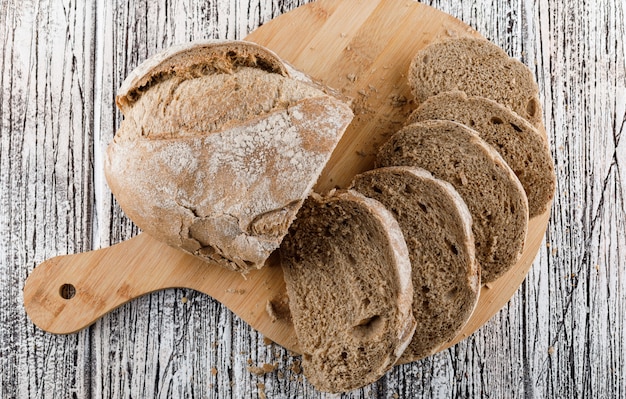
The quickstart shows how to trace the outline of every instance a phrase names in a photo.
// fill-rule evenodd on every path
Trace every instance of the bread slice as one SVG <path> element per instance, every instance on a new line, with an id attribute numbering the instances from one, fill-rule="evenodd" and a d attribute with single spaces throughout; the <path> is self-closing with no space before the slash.
<path id="1" fill-rule="evenodd" d="M 524 247 L 528 223 L 528 210 L 527 197 L 519 181 L 500 155 L 480 138 L 477 133 L 464 125 L 450 121 L 426 121 L 408 125 L 392 136 L 379 150 L 376 161 L 377 166 L 416 166 L 428 170 L 434 177 L 447 181 L 452 184 L 467 204 L 473 219 L 473 229 L 476 251 L 476 258 L 481 268 L 482 283 L 487 283 L 495 280 L 513 266 L 517 261 Z"/>
<path id="2" fill-rule="evenodd" d="M 410 262 L 407 248 L 398 223 L 382 204 L 353 191 L 336 191 L 324 197 L 313 194 L 304 204 L 283 243 L 280 250 L 292 318 L 300 348 L 303 352 L 303 370 L 306 377 L 317 389 L 330 392 L 344 392 L 364 386 L 377 380 L 393 366 L 411 340 L 416 325 L 411 313 L 412 290 Z"/>
<path id="3" fill-rule="evenodd" d="M 433 354 L 443 345 L 455 337 L 470 317 L 478 301 L 480 286 L 480 274 L 476 261 L 471 216 L 466 204 L 451 184 L 435 178 L 428 172 L 420 168 L 401 166 L 374 169 L 356 176 L 351 184 L 351 188 L 382 203 L 394 216 L 402 230 L 408 247 L 412 270 L 413 294 L 413 314 L 418 324 L 412 340 L 400 359 L 402 363 L 414 361 Z"/>
<path id="4" fill-rule="evenodd" d="M 278 248 L 303 201 L 309 193 L 353 116 L 349 106 L 323 90 L 303 74 L 295 71 L 270 51 L 253 43 L 237 41 L 208 41 L 172 48 L 149 59 L 137 68 L 123 84 L 117 97 L 117 103 L 124 115 L 124 119 L 106 154 L 105 171 L 110 188 L 125 213 L 143 230 L 158 239 L 208 261 L 214 262 L 232 270 L 243 271 L 262 267 L 272 251 Z"/>
<path id="5" fill-rule="evenodd" d="M 533 217 L 544 213 L 548 208 L 554 196 L 556 180 L 554 165 L 546 139 L 527 121 L 516 114 L 508 108 L 501 105 L 492 100 L 483 97 L 469 96 L 462 92 L 456 91 L 441 93 L 426 100 L 409 117 L 407 124 L 426 120 L 443 119 L 455 121 L 466 125 L 472 128 L 489 144 L 495 148 L 515 173 L 526 192 L 529 206 L 529 216 Z"/>
<path id="6" fill-rule="evenodd" d="M 418 104 L 439 93 L 456 90 L 462 91 L 471 96 L 482 96 L 493 100 L 508 107 L 527 120 L 535 127 L 543 128 L 542 112 L 538 88 L 531 71 L 520 61 L 510 57 L 500 48 L 487 40 L 471 38 L 457 38 L 433 43 L 417 53 L 411 63 L 408 77 L 413 93 Z"/>

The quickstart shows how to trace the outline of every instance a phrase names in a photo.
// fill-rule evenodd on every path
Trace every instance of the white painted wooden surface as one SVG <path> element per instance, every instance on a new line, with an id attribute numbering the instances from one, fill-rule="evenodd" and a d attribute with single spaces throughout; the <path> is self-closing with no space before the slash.
<path id="1" fill-rule="evenodd" d="M 130 237 L 138 232 L 113 201 L 102 175 L 102 152 L 121 120 L 112 98 L 125 75 L 144 58 L 171 44 L 198 38 L 242 38 L 257 26 L 304 3 L 291 0 L 192 1 L 188 0 L 93 1 L 57 0 L 2 0 L 0 10 L 0 398 L 252 398 L 331 397 L 315 391 L 297 372 L 297 359 L 279 347 L 265 344 L 262 337 L 209 297 L 191 291 L 173 290 L 155 293 L 125 305 L 86 330 L 70 336 L 54 336 L 36 329 L 24 313 L 21 294 L 24 281 L 36 264 L 52 256 L 103 247 Z M 540 84 L 549 139 L 558 172 L 557 195 L 545 242 L 527 279 L 506 307 L 473 336 L 451 349 L 420 362 L 397 367 L 376 384 L 344 396 L 351 398 L 394 397 L 439 398 L 468 397 L 511 398 L 626 398 L 626 271 L 626 142 L 622 138 L 626 124 L 626 5 L 623 0 L 467 0 L 433 0 L 425 2 L 466 22 L 532 68 Z M 249 372 L 247 366 L 277 362 L 278 370 L 261 377 Z"/>

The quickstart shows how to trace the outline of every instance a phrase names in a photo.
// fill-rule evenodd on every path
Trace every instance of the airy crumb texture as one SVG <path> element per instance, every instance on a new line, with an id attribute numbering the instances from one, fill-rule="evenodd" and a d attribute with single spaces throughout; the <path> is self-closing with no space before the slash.
<path id="1" fill-rule="evenodd" d="M 407 124 L 427 120 L 442 119 L 455 121 L 467 125 L 473 129 L 500 154 L 517 176 L 525 190 L 528 200 L 530 217 L 534 217 L 547 211 L 555 192 L 556 179 L 554 165 L 546 139 L 527 121 L 508 108 L 484 97 L 468 96 L 462 92 L 457 91 L 442 93 L 429 98 L 416 109 L 408 119 Z"/>
<path id="2" fill-rule="evenodd" d="M 305 202 L 281 247 L 281 256 L 293 322 L 303 356 L 303 368 L 305 376 L 319 390 L 331 392 L 345 392 L 374 382 L 393 366 L 410 341 L 415 327 L 415 321 L 411 314 L 412 289 L 408 251 L 399 226 L 391 214 L 378 202 L 351 191 L 340 191 L 325 197 L 313 195 Z"/>
<path id="3" fill-rule="evenodd" d="M 434 177 L 447 181 L 453 185 L 467 205 L 472 216 L 477 260 L 482 270 L 482 283 L 492 282 L 512 267 L 520 257 L 524 246 L 528 224 L 528 205 L 526 195 L 518 179 L 498 153 L 481 139 L 476 132 L 465 126 L 451 121 L 426 121 L 408 125 L 392 136 L 380 149 L 376 161 L 377 166 L 416 166 L 428 170 Z"/>
<path id="4" fill-rule="evenodd" d="M 269 256 L 280 244 L 300 206 L 314 185 L 353 116 L 350 107 L 327 93 L 303 74 L 284 64 L 270 51 L 252 43 L 227 41 L 194 43 L 168 50 L 149 59 L 131 74 L 120 90 L 117 101 L 125 117 L 105 156 L 105 172 L 110 188 L 125 213 L 145 232 L 160 240 L 205 260 L 236 271 L 245 271 L 262 267 Z"/>
<path id="5" fill-rule="evenodd" d="M 412 340 L 399 361 L 403 363 L 417 360 L 432 354 L 440 347 L 455 337 L 472 314 L 478 300 L 480 285 L 479 269 L 475 261 L 474 241 L 472 231 L 472 219 L 466 205 L 460 196 L 450 184 L 435 178 L 423 169 L 403 166 L 375 169 L 356 176 L 351 188 L 382 203 L 394 216 L 402 229 L 409 251 L 412 269 L 413 294 L 413 314 L 418 324 Z"/>
<path id="6" fill-rule="evenodd" d="M 460 90 L 472 96 L 480 96 L 492 99 L 508 107 L 537 127 L 543 126 L 541 105 L 539 100 L 538 87 L 530 70 L 520 61 L 510 57 L 500 48 L 487 40 L 471 38 L 457 38 L 434 43 L 417 53 L 411 63 L 408 77 L 413 93 L 418 104 L 424 102 L 427 98 L 442 92 Z"/>

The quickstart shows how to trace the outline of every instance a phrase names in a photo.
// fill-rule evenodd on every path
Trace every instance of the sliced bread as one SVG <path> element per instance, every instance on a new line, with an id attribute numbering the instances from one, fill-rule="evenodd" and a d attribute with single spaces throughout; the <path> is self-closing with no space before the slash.
<path id="1" fill-rule="evenodd" d="M 428 172 L 420 168 L 401 166 L 374 169 L 356 176 L 353 181 L 351 188 L 382 203 L 395 217 L 403 232 L 408 247 L 412 270 L 413 294 L 413 314 L 418 324 L 412 340 L 400 359 L 402 363 L 414 361 L 433 354 L 443 345 L 455 337 L 470 317 L 477 303 L 480 287 L 480 274 L 476 262 L 471 216 L 466 204 L 451 184 L 435 178 Z"/>
<path id="2" fill-rule="evenodd" d="M 253 43 L 238 41 L 205 41 L 168 49 L 145 61 L 124 82 L 117 97 L 117 103 L 125 117 L 106 153 L 105 172 L 111 190 L 123 210 L 142 230 L 158 239 L 203 259 L 237 271 L 261 268 L 269 256 L 280 244 L 303 201 L 309 193 L 353 116 L 349 106 L 326 92 L 304 75 L 281 61 L 273 52 Z"/>
<path id="3" fill-rule="evenodd" d="M 457 38 L 433 43 L 417 53 L 410 65 L 408 79 L 417 103 L 423 103 L 427 98 L 442 92 L 460 90 L 471 96 L 480 96 L 492 99 L 508 107 L 527 120 L 535 127 L 543 127 L 542 114 L 538 88 L 531 71 L 520 61 L 510 57 L 498 46 L 484 39 L 468 38 Z"/>
<path id="4" fill-rule="evenodd" d="M 527 121 L 508 108 L 501 105 L 492 100 L 483 97 L 469 96 L 462 92 L 455 91 L 441 93 L 426 100 L 409 117 L 407 124 L 426 120 L 443 119 L 455 121 L 466 125 L 472 128 L 489 144 L 495 148 L 515 173 L 524 188 L 527 195 L 529 207 L 529 216 L 534 217 L 546 211 L 554 195 L 556 180 L 553 162 L 546 139 Z"/>
<path id="5" fill-rule="evenodd" d="M 337 191 L 324 198 L 315 194 L 305 201 L 281 246 L 280 252 L 291 313 L 298 341 L 303 354 L 303 372 L 307 379 L 319 390 L 331 392 L 342 392 L 358 388 L 376 381 L 393 366 L 411 340 L 415 325 L 411 310 L 412 295 L 411 272 L 408 251 L 399 224 L 381 203 L 352 191 Z"/>
<path id="6" fill-rule="evenodd" d="M 472 217 L 477 260 L 481 268 L 482 283 L 487 283 L 496 279 L 512 267 L 517 261 L 523 249 L 528 225 L 528 210 L 527 197 L 518 179 L 499 154 L 479 137 L 477 133 L 464 125 L 450 121 L 426 121 L 405 126 L 388 140 L 379 150 L 376 161 L 377 166 L 415 166 L 423 168 L 432 173 L 434 177 L 447 181 L 453 185 L 468 206 Z"/>

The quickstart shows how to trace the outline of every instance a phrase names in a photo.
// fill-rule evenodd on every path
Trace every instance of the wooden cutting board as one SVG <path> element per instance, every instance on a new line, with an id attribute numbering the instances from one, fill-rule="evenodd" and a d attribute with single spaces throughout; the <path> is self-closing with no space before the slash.
<path id="1" fill-rule="evenodd" d="M 415 106 L 405 79 L 411 57 L 419 50 L 432 42 L 453 37 L 469 36 L 480 37 L 478 33 L 460 21 L 431 7 L 408 0 L 321 0 L 303 6 L 272 20 L 251 33 L 246 39 L 265 45 L 299 69 L 352 98 L 355 117 L 319 180 L 315 190 L 323 193 L 334 187 L 346 187 L 354 175 L 372 167 L 375 149 L 404 123 L 405 119 Z M 24 301 L 27 312 L 35 324 L 44 330 L 60 334 L 72 333 L 88 326 L 111 310 L 146 293 L 167 288 L 183 287 L 197 290 L 213 297 L 271 340 L 298 353 L 298 346 L 292 324 L 286 319 L 271 317 L 268 308 L 279 314 L 284 310 L 285 286 L 278 258 L 273 256 L 264 269 L 243 275 L 204 262 L 154 240 L 146 234 L 140 234 L 134 238 L 108 248 L 80 254 L 55 257 L 39 265 L 30 275 L 24 288 Z M 525 250 L 518 264 L 500 279 L 482 288 L 479 304 L 471 320 L 450 346 L 468 336 L 480 327 L 508 302 L 527 274 L 542 242 L 549 216 L 548 212 L 531 220 Z"/>

